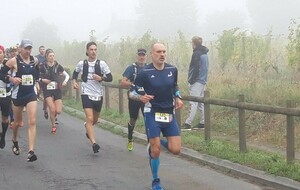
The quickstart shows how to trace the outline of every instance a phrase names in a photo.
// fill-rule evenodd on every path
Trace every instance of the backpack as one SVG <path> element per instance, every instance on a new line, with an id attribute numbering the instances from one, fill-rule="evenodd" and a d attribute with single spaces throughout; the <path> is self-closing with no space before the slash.
<path id="1" fill-rule="evenodd" d="M 81 78 L 83 82 L 87 82 L 88 69 L 89 65 L 87 60 L 85 59 L 83 62 L 83 69 L 82 73 Z M 101 73 L 100 61 L 101 60 L 97 59 L 95 65 L 95 74 L 99 75 L 100 76 L 104 76 Z"/>
<path id="2" fill-rule="evenodd" d="M 135 82 L 135 80 L 137 76 L 137 70 L 138 72 L 137 64 L 136 63 L 132 63 L 133 67 L 133 72 L 134 70 L 133 75 L 133 81 L 131 82 Z"/>

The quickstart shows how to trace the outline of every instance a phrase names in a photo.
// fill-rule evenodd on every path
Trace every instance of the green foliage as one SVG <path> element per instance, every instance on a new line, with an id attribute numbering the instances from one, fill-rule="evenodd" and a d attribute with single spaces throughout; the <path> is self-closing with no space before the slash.
<path id="1" fill-rule="evenodd" d="M 184 70 L 189 67 L 190 60 L 191 58 L 192 48 L 190 40 L 187 40 L 186 37 L 182 31 L 178 31 L 178 36 L 179 37 L 175 38 L 174 43 L 170 44 L 168 44 L 168 54 L 169 60 L 172 64 L 176 65 L 179 70 L 181 70 L 181 68 Z"/>
<path id="2" fill-rule="evenodd" d="M 220 65 L 223 71 L 228 64 L 232 65 L 238 70 L 242 69 L 241 68 L 249 70 L 256 72 L 259 67 L 265 67 L 269 64 L 269 54 L 271 47 L 271 37 L 272 35 L 271 30 L 265 37 L 252 33 L 248 36 L 246 32 L 242 32 L 237 28 L 233 28 L 235 29 L 225 30 L 219 38 L 217 42 L 217 47 L 219 54 Z"/>
<path id="3" fill-rule="evenodd" d="M 289 38 L 289 43 L 287 46 L 287 48 L 288 62 L 291 67 L 296 69 L 299 70 L 300 68 L 300 52 L 300 24 L 297 24 L 296 20 L 294 19 L 293 18 L 289 27 L 289 33 L 288 40 Z"/>

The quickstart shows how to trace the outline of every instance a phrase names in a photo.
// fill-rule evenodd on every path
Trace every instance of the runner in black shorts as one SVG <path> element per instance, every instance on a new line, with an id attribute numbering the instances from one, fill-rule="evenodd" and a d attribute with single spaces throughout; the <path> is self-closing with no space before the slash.
<path id="1" fill-rule="evenodd" d="M 2 117 L 2 124 L 1 122 L 2 127 L 2 131 L 0 135 L 0 147 L 2 150 L 5 146 L 5 139 L 6 133 L 8 126 L 9 122 L 8 118 L 11 107 L 11 93 L 10 88 L 9 81 L 7 77 L 0 79 L 0 105 Z M 0 45 L 0 69 L 2 69 L 6 63 L 8 59 L 4 58 L 5 52 L 4 46 Z"/>
<path id="2" fill-rule="evenodd" d="M 146 50 L 141 48 L 137 50 L 137 62 L 134 63 L 128 66 L 125 71 L 124 71 L 122 80 L 120 81 L 120 85 L 125 88 L 130 88 L 133 84 L 139 71 L 145 66 L 147 58 L 146 51 Z M 128 140 L 127 147 L 130 152 L 134 149 L 133 138 L 133 132 L 135 125 L 136 121 L 138 117 L 139 110 L 141 110 L 143 114 L 144 103 L 137 101 L 128 98 L 128 105 L 130 117 L 130 120 L 127 125 L 128 127 Z"/>
<path id="3" fill-rule="evenodd" d="M 79 62 L 76 67 L 73 73 L 73 88 L 78 89 L 79 85 L 77 82 L 78 75 L 82 72 L 81 78 L 82 78 L 81 90 L 81 94 L 82 104 L 86 117 L 86 122 L 84 123 L 86 130 L 86 136 L 90 141 L 92 145 L 93 152 L 95 153 L 99 152 L 100 146 L 96 142 L 94 132 L 94 126 L 98 121 L 102 105 L 103 97 L 103 92 L 102 81 L 108 82 L 112 82 L 112 77 L 111 72 L 106 62 L 101 60 L 97 59 L 97 44 L 94 42 L 89 42 L 86 46 L 86 54 L 88 57 L 87 59 Z"/>
<path id="4" fill-rule="evenodd" d="M 41 66 L 40 67 L 40 74 L 41 78 L 40 80 L 43 85 L 42 86 L 44 97 L 46 104 L 47 105 L 45 110 L 47 110 L 47 106 L 48 107 L 50 111 L 51 131 L 52 134 L 55 134 L 58 125 L 57 118 L 58 114 L 60 114 L 62 110 L 62 96 L 61 87 L 67 85 L 67 81 L 69 80 L 69 76 L 68 74 L 64 69 L 54 58 L 55 55 L 53 50 L 51 49 L 47 49 L 46 52 L 46 63 L 45 63 Z M 62 76 L 64 79 L 61 83 L 61 81 Z"/>

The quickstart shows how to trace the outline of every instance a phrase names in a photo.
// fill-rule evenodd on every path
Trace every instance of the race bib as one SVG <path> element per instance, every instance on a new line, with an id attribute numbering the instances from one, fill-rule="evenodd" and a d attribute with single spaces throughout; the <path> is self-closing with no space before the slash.
<path id="1" fill-rule="evenodd" d="M 0 88 L 0 98 L 3 98 L 7 96 L 6 93 L 6 88 Z"/>
<path id="2" fill-rule="evenodd" d="M 34 84 L 33 81 L 33 75 L 22 75 L 22 85 L 27 86 L 33 85 Z"/>
<path id="3" fill-rule="evenodd" d="M 47 83 L 47 90 L 53 90 L 57 88 L 57 83 L 55 81 L 51 81 L 48 85 Z"/>
<path id="4" fill-rule="evenodd" d="M 172 120 L 173 115 L 171 114 L 165 113 L 155 112 L 155 121 L 159 122 L 170 123 Z"/>
<path id="5" fill-rule="evenodd" d="M 89 99 L 93 101 L 100 101 L 101 100 L 101 96 L 96 96 L 88 95 Z"/>

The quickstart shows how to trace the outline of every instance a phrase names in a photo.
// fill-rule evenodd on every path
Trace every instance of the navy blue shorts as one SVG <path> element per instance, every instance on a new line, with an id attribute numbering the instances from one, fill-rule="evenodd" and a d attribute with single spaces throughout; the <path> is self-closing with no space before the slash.
<path id="1" fill-rule="evenodd" d="M 26 99 L 19 99 L 21 98 L 17 99 L 12 99 L 13 104 L 18 107 L 22 107 L 26 106 L 29 102 L 36 101 L 37 101 L 37 95 L 35 94 Z"/>
<path id="2" fill-rule="evenodd" d="M 161 137 L 160 136 L 161 131 L 164 137 L 179 136 L 180 136 L 180 132 L 179 127 L 176 120 L 175 115 L 176 114 L 171 114 L 172 116 L 173 117 L 171 122 L 161 122 L 155 121 L 155 115 L 154 111 L 149 111 L 151 112 L 144 113 L 144 116 L 146 131 L 148 139 L 157 137 Z"/>

